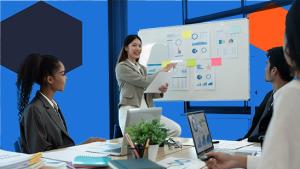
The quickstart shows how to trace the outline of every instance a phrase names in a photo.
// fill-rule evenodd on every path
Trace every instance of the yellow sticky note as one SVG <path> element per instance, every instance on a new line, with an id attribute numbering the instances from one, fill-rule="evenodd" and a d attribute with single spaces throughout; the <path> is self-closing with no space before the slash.
<path id="1" fill-rule="evenodd" d="M 187 59 L 186 62 L 186 66 L 189 67 L 195 67 L 197 63 L 196 60 L 197 59 L 192 58 L 194 59 Z"/>
<path id="2" fill-rule="evenodd" d="M 190 39 L 192 35 L 192 31 L 190 30 L 186 30 L 182 32 L 182 38 L 185 39 Z"/>
<path id="3" fill-rule="evenodd" d="M 163 68 L 167 66 L 167 65 L 171 63 L 171 60 L 163 60 L 161 64 Z"/>

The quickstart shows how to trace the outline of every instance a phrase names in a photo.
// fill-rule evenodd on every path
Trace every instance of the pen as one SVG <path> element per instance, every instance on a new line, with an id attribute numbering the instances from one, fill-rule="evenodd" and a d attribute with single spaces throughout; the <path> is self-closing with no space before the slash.
<path id="1" fill-rule="evenodd" d="M 149 137 L 146 141 L 146 143 L 144 147 L 144 150 L 143 157 L 146 157 L 148 152 L 149 142 L 150 144 L 150 140 Z"/>
<path id="2" fill-rule="evenodd" d="M 133 153 L 134 154 L 136 158 L 140 158 L 140 157 L 137 150 L 130 137 L 126 132 L 125 137 L 128 143 L 132 149 Z"/>

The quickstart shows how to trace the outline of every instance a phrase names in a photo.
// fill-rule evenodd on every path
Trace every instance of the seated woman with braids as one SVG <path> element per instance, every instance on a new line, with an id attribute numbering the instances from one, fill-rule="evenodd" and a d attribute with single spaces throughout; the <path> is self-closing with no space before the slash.
<path id="1" fill-rule="evenodd" d="M 50 55 L 30 54 L 25 60 L 23 64 L 22 64 L 18 73 L 17 83 L 18 95 L 18 104 L 20 128 L 22 153 L 33 153 L 61 148 L 75 145 L 67 130 L 67 126 L 63 114 L 53 97 L 56 91 L 63 91 L 65 84 L 67 78 L 65 74 L 65 68 L 62 62 L 55 57 Z M 37 91 L 35 96 L 29 104 L 29 100 L 32 89 L 33 83 L 37 83 L 40 87 L 39 91 Z M 88 143 L 96 141 L 103 141 L 103 139 L 95 138 L 90 138 L 84 143 Z"/>

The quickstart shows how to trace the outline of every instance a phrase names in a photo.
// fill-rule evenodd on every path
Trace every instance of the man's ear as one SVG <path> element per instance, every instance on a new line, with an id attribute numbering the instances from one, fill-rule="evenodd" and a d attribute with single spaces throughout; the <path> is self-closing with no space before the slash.
<path id="1" fill-rule="evenodd" d="M 276 74 L 278 71 L 279 70 L 275 67 L 274 66 L 271 70 L 271 73 Z"/>

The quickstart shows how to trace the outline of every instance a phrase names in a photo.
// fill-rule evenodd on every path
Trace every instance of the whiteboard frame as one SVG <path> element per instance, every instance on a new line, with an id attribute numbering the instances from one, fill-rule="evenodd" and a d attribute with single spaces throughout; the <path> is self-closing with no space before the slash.
<path id="1" fill-rule="evenodd" d="M 193 90 L 193 89 L 178 91 L 170 91 L 170 90 L 165 93 L 164 97 L 158 100 L 167 100 L 198 101 L 224 101 L 249 100 L 250 96 L 250 69 L 249 46 L 249 21 L 245 18 L 241 19 L 235 19 L 223 21 L 218 21 L 195 24 L 175 26 L 144 29 L 139 30 L 138 34 L 142 40 L 143 46 L 153 43 L 159 43 L 166 44 L 166 40 L 164 37 L 170 32 L 176 32 L 180 33 L 184 30 L 209 30 L 210 34 L 210 56 L 215 55 L 216 49 L 216 44 L 214 43 L 216 39 L 216 30 L 222 29 L 227 30 L 236 29 L 239 31 L 238 46 L 238 58 L 222 58 L 222 66 L 214 67 L 216 79 L 216 85 L 214 90 Z M 149 59 L 147 58 L 141 58 L 139 59 Z M 166 53 L 163 50 L 162 53 Z"/>

